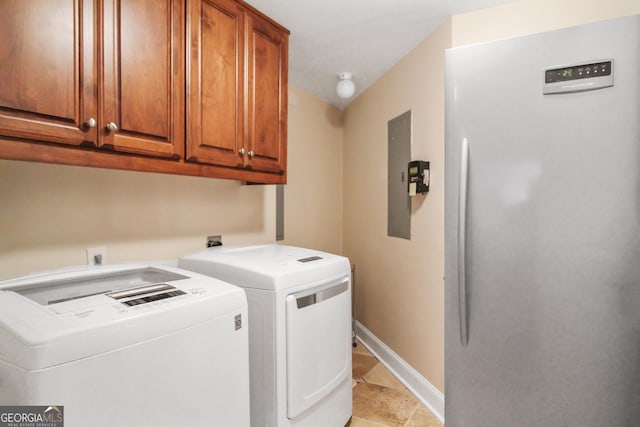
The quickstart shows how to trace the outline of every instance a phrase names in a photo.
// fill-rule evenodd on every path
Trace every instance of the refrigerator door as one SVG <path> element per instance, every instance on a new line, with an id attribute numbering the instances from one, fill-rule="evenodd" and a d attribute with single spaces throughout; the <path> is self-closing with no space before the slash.
<path id="1" fill-rule="evenodd" d="M 548 33 L 447 50 L 446 58 L 446 267 L 446 396 L 445 415 L 447 427 L 576 426 L 638 426 L 640 415 L 640 15 Z M 613 60 L 613 85 L 598 90 L 544 94 L 545 70 Z"/>

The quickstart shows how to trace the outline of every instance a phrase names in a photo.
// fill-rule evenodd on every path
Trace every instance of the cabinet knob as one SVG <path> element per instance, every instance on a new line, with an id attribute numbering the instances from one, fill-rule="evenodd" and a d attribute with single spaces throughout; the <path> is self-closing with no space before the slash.
<path id="1" fill-rule="evenodd" d="M 253 150 L 249 151 L 248 154 L 249 158 L 253 158 L 255 154 Z"/>
<path id="2" fill-rule="evenodd" d="M 118 126 L 113 122 L 109 122 L 106 126 L 106 130 L 112 132 L 117 132 L 118 130 Z"/>
<path id="3" fill-rule="evenodd" d="M 92 128 L 96 127 L 97 123 L 96 119 L 92 117 L 83 123 L 86 128 Z"/>
<path id="4" fill-rule="evenodd" d="M 240 155 L 244 155 L 246 152 L 245 148 L 244 147 L 238 150 L 238 151 Z"/>

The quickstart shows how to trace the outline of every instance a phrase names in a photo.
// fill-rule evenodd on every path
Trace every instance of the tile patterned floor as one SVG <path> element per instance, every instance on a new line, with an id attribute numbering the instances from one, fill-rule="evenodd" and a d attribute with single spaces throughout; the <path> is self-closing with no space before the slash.
<path id="1" fill-rule="evenodd" d="M 353 390 L 353 416 L 350 427 L 445 427 L 442 423 L 383 365 L 359 342 L 352 352 L 352 365 L 354 385 Z"/>

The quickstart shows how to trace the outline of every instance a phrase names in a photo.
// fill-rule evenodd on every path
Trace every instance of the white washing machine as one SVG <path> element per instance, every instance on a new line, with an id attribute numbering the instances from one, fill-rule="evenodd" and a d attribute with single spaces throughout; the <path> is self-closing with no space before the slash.
<path id="1" fill-rule="evenodd" d="M 215 247 L 179 259 L 179 267 L 203 273 L 242 287 L 246 291 L 249 307 L 251 427 L 278 427 L 293 426 L 316 427 L 341 427 L 349 422 L 352 412 L 351 345 L 351 291 L 350 264 L 347 258 L 314 250 L 280 245 L 265 245 L 248 247 Z"/>
<path id="2" fill-rule="evenodd" d="M 65 427 L 100 426 L 249 426 L 249 384 L 247 306 L 245 294 L 240 288 L 209 277 L 175 268 L 145 265 L 126 265 L 59 271 L 0 282 L 0 405 L 33 405 L 62 406 Z"/>

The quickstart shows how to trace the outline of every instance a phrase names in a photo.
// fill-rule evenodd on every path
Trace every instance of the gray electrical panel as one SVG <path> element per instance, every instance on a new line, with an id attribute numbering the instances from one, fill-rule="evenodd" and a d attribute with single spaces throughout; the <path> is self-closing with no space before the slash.
<path id="1" fill-rule="evenodd" d="M 407 165 L 411 159 L 411 109 L 388 122 L 388 232 L 388 236 L 410 239 L 411 227 L 411 201 L 407 189 Z"/>

